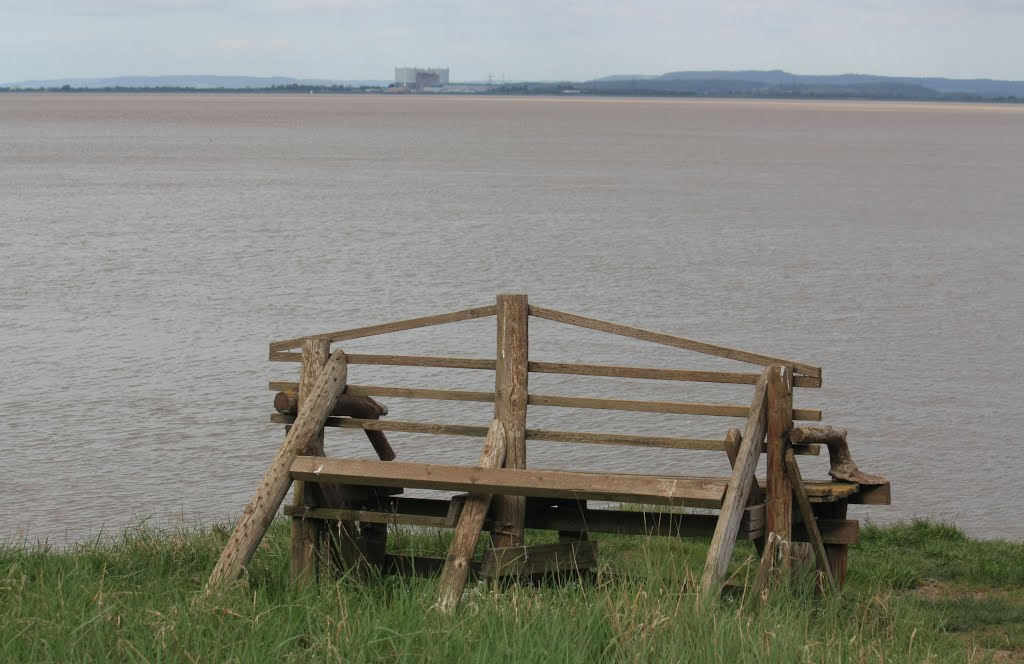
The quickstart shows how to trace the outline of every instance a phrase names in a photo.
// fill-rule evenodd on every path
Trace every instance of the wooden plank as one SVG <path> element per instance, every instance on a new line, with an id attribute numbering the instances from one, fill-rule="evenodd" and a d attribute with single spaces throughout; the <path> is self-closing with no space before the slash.
<path id="1" fill-rule="evenodd" d="M 712 371 L 665 369 L 611 365 L 530 361 L 527 366 L 531 373 L 559 374 L 658 380 L 754 385 L 761 373 L 749 372 L 745 373 Z M 794 387 L 821 387 L 821 380 L 805 376 L 797 376 L 794 380 Z"/>
<path id="2" fill-rule="evenodd" d="M 597 567 L 597 543 L 592 541 L 579 541 L 577 542 L 498 548 L 492 548 L 486 551 L 479 575 L 488 578 L 496 578 L 514 576 L 528 576 L 577 572 Z"/>
<path id="3" fill-rule="evenodd" d="M 686 538 L 693 537 L 710 537 L 713 533 L 718 520 L 717 515 L 711 514 L 640 511 L 608 509 L 532 509 L 528 501 L 526 520 L 526 528 L 565 531 L 576 531 L 625 535 L 637 535 Z M 751 539 L 759 530 L 762 524 L 757 508 L 746 508 L 744 512 L 737 539 Z"/>
<path id="4" fill-rule="evenodd" d="M 321 540 L 322 522 L 293 517 L 291 525 L 290 552 L 290 572 L 292 580 L 299 585 L 305 585 L 314 579 L 317 551 Z M 300 404 L 308 403 L 309 396 L 318 375 L 329 358 L 330 352 L 330 343 L 322 340 L 305 339 L 302 352 L 304 360 L 301 366 L 298 389 L 294 394 L 294 413 L 298 412 Z M 324 456 L 324 433 L 322 428 L 299 453 L 309 456 Z M 305 483 L 296 481 L 293 486 L 293 501 L 296 506 L 306 505 L 310 497 L 307 493 Z M 275 407 L 279 400 L 275 396 Z"/>
<path id="5" fill-rule="evenodd" d="M 755 392 L 734 469 L 727 486 L 718 521 L 709 549 L 700 586 L 700 596 L 704 601 L 718 596 L 725 578 L 743 514 L 743 510 L 748 501 L 753 478 L 767 427 L 767 386 L 769 375 L 775 367 L 765 369 L 755 388 Z"/>
<path id="6" fill-rule="evenodd" d="M 544 406 L 553 406 L 592 409 L 698 415 L 717 416 L 744 418 L 749 415 L 749 407 L 735 404 L 713 404 L 627 400 L 559 396 L 530 394 L 528 400 L 529 405 Z M 809 420 L 821 420 L 821 410 L 808 409 L 794 411 L 795 418 Z"/>
<path id="7" fill-rule="evenodd" d="M 489 305 L 440 314 L 345 330 L 308 336 L 326 339 L 331 342 L 335 342 L 396 332 L 479 318 L 493 315 L 497 312 L 495 305 Z M 287 340 L 275 341 L 270 344 L 270 353 L 274 353 L 300 347 L 305 336 Z"/>
<path id="8" fill-rule="evenodd" d="M 457 401 L 494 402 L 495 398 L 494 392 L 444 389 L 433 389 L 390 386 L 350 385 L 347 389 L 346 394 L 363 397 L 370 397 L 374 396 L 417 399 Z"/>
<path id="9" fill-rule="evenodd" d="M 435 577 L 439 574 L 443 567 L 445 560 L 441 558 L 421 556 L 386 554 L 384 558 L 383 573 L 407 576 L 412 576 L 428 578 Z M 479 577 L 480 563 L 473 561 L 470 566 L 470 579 Z"/>
<path id="10" fill-rule="evenodd" d="M 292 477 L 296 479 L 378 486 L 431 489 L 558 498 L 585 499 L 659 504 L 680 505 L 690 500 L 720 504 L 727 482 L 724 478 L 696 478 L 688 477 L 666 478 L 635 475 L 526 469 L 487 469 L 463 466 L 309 457 L 297 457 L 291 467 Z"/>
<path id="11" fill-rule="evenodd" d="M 613 445 L 695 450 L 724 451 L 722 440 L 710 439 L 612 434 L 535 429 L 526 429 L 526 439 L 554 442 Z M 339 428 L 476 437 L 486 437 L 487 428 L 479 425 L 462 425 L 390 420 L 369 420 L 354 418 L 331 417 L 325 422 L 325 426 Z M 270 418 L 271 423 L 287 425 L 294 421 L 294 417 L 274 413 Z M 796 448 L 797 455 L 819 455 L 819 447 L 812 445 Z"/>
<path id="12" fill-rule="evenodd" d="M 850 504 L 876 505 L 891 505 L 891 484 L 887 482 L 882 485 L 859 485 L 858 491 L 850 496 L 849 500 Z"/>
<path id="13" fill-rule="evenodd" d="M 537 373 L 642 379 L 754 385 L 760 373 L 751 372 L 747 373 L 650 368 L 612 365 L 529 361 L 528 372 Z M 485 370 L 495 370 L 496 361 L 492 359 L 372 354 L 358 354 L 350 353 L 349 364 L 446 368 Z M 821 380 L 802 375 L 794 377 L 794 387 L 821 387 Z M 271 381 L 269 389 L 277 391 L 295 391 L 298 383 L 283 381 Z"/>
<path id="14" fill-rule="evenodd" d="M 734 417 L 746 417 L 749 411 L 747 406 L 732 404 L 712 404 L 610 399 L 531 394 L 526 397 L 528 405 L 661 413 Z M 495 392 L 389 386 L 349 385 L 346 391 L 346 397 L 386 397 L 418 399 L 460 401 L 491 402 L 495 400 Z M 816 409 L 798 409 L 793 411 L 796 419 L 818 421 L 822 416 L 821 411 Z M 339 403 L 339 410 L 349 404 L 343 398 Z M 338 412 L 332 414 L 365 416 L 347 412 Z M 281 399 L 283 406 L 288 407 L 285 398 Z M 277 412 L 284 412 L 280 407 Z M 290 393 L 280 392 L 285 395 Z"/>
<path id="15" fill-rule="evenodd" d="M 238 521 L 206 585 L 210 589 L 222 587 L 237 580 L 245 565 L 251 558 L 270 525 L 291 484 L 290 468 L 299 451 L 305 448 L 322 430 L 328 414 L 345 387 L 347 378 L 347 364 L 344 352 L 338 350 L 331 355 L 312 388 L 308 404 L 297 417 L 284 442 Z M 317 457 L 302 457 L 312 459 Z"/>
<path id="16" fill-rule="evenodd" d="M 496 361 L 492 359 L 420 356 L 369 354 L 349 354 L 350 364 L 355 364 L 389 366 L 401 366 L 447 368 L 486 370 L 495 370 Z"/>
<path id="17" fill-rule="evenodd" d="M 442 613 L 451 613 L 457 607 L 470 573 L 470 564 L 481 535 L 483 524 L 493 496 L 488 493 L 473 493 L 466 497 L 448 553 L 436 595 L 435 607 Z M 500 420 L 495 419 L 490 426 L 484 447 L 478 465 L 482 468 L 499 468 L 504 463 L 507 443 L 505 430 Z"/>
<path id="18" fill-rule="evenodd" d="M 528 303 L 526 295 L 504 293 L 497 296 L 496 307 L 497 337 L 494 417 L 502 422 L 507 436 L 505 469 L 526 469 L 526 424 L 528 397 Z M 492 526 L 492 547 L 520 546 L 524 541 L 525 498 L 517 495 L 500 495 L 494 501 L 494 522 Z"/>
<path id="19" fill-rule="evenodd" d="M 860 524 L 858 520 L 848 519 L 844 516 L 820 516 L 824 514 L 838 514 L 839 510 L 832 511 L 831 508 L 836 508 L 842 503 L 812 504 L 817 518 L 817 526 L 827 554 L 832 546 L 857 544 L 860 540 Z M 800 542 L 810 542 L 810 534 L 803 523 L 793 523 L 793 541 Z M 837 576 L 837 585 L 842 585 Z"/>
<path id="20" fill-rule="evenodd" d="M 767 428 L 766 501 L 767 518 L 766 531 L 777 533 L 783 541 L 792 542 L 792 499 L 793 491 L 785 463 L 785 449 L 787 445 L 789 432 L 792 428 L 792 370 L 789 366 L 775 367 L 769 376 L 767 391 Z M 792 560 L 787 558 L 778 563 L 783 574 L 787 574 L 792 567 Z"/>
<path id="21" fill-rule="evenodd" d="M 486 437 L 487 427 L 472 425 L 458 425 L 390 420 L 372 420 L 356 418 L 330 417 L 325 421 L 325 426 L 338 428 L 417 433 L 438 434 L 473 437 Z M 280 424 L 289 424 L 294 421 L 295 417 L 278 414 L 273 414 L 270 418 L 271 423 Z"/>
<path id="22" fill-rule="evenodd" d="M 792 366 L 796 371 L 806 376 L 821 378 L 821 368 L 798 362 L 707 343 L 639 328 L 530 305 L 529 311 L 530 315 L 540 318 L 659 344 L 763 366 L 777 364 Z"/>
<path id="23" fill-rule="evenodd" d="M 786 470 L 793 488 L 793 494 L 803 520 L 817 564 L 818 571 L 825 579 L 830 589 L 834 591 L 838 590 L 825 550 L 821 535 L 818 529 L 816 518 L 804 487 L 803 480 L 794 454 L 791 449 L 785 449 L 785 462 Z"/>
<path id="24" fill-rule="evenodd" d="M 845 499 L 850 499 L 852 502 L 861 497 L 858 493 L 860 488 L 857 484 L 832 481 L 825 481 L 805 480 L 804 485 L 807 493 L 812 503 L 825 503 L 836 502 Z"/>

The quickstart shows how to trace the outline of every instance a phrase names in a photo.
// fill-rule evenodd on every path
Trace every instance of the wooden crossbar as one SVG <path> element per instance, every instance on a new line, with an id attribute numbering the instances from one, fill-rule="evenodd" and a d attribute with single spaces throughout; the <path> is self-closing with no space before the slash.
<path id="1" fill-rule="evenodd" d="M 792 366 L 796 372 L 815 378 L 821 378 L 821 368 L 803 363 L 707 343 L 630 326 L 610 322 L 531 305 L 528 310 L 531 316 L 636 339 L 763 366 L 775 364 Z"/>
<path id="2" fill-rule="evenodd" d="M 728 480 L 721 478 L 661 478 L 637 475 L 609 474 L 594 474 L 548 470 L 470 467 L 449 465 L 374 461 L 300 456 L 291 464 L 291 477 L 305 481 L 458 491 L 536 497 L 594 500 L 670 505 L 699 504 L 703 506 L 720 505 Z"/>
<path id="3" fill-rule="evenodd" d="M 474 319 L 494 315 L 497 309 L 496 305 L 482 306 L 453 312 L 357 328 L 309 336 L 327 339 L 332 342 L 340 341 L 420 328 L 454 322 Z M 271 354 L 301 347 L 304 337 L 272 342 L 270 346 Z"/>
<path id="4" fill-rule="evenodd" d="M 754 385 L 760 374 L 755 373 L 670 369 L 597 364 L 530 361 L 527 368 L 530 373 L 626 378 L 654 380 Z M 495 370 L 496 363 L 494 359 L 380 354 L 349 354 L 350 365 L 402 366 L 483 370 Z M 795 377 L 794 387 L 821 388 L 821 379 L 801 375 Z M 271 352 L 271 359 L 275 361 L 286 361 L 301 362 L 301 353 Z M 272 383 L 271 389 L 288 389 L 274 387 Z"/>
<path id="5" fill-rule="evenodd" d="M 736 404 L 714 404 L 611 399 L 533 394 L 528 394 L 527 405 L 640 412 L 746 418 L 750 407 Z M 496 394 L 492 391 L 478 391 L 401 387 L 396 386 L 348 385 L 345 393 L 352 396 L 405 398 L 414 399 L 483 402 L 494 402 Z M 793 409 L 793 418 L 799 420 L 820 421 L 823 415 L 819 409 Z"/>
<path id="6" fill-rule="evenodd" d="M 695 450 L 726 451 L 723 440 L 711 439 L 580 432 L 537 429 L 526 429 L 526 440 L 539 440 L 553 442 L 596 444 Z M 475 437 L 486 437 L 488 427 L 477 425 L 466 425 L 390 420 L 376 420 L 342 417 L 329 417 L 324 426 L 337 428 Z M 821 449 L 816 445 L 802 445 L 795 448 L 796 454 L 817 456 Z M 270 420 L 273 424 L 290 424 L 296 419 L 292 415 L 272 414 Z"/>

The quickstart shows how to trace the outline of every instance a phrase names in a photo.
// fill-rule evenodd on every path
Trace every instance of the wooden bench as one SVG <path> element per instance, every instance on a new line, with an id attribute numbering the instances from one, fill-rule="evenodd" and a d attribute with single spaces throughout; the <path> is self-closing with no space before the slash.
<path id="1" fill-rule="evenodd" d="M 719 592 L 736 540 L 754 540 L 762 550 L 769 532 L 782 542 L 810 542 L 823 579 L 835 586 L 845 578 L 847 545 L 858 541 L 859 523 L 845 516 L 849 503 L 889 504 L 889 484 L 882 478 L 859 472 L 850 457 L 844 431 L 827 427 L 794 427 L 794 420 L 819 421 L 820 410 L 792 407 L 795 388 L 820 388 L 820 367 L 528 305 L 526 295 L 498 295 L 497 305 L 272 343 L 270 360 L 302 363 L 298 382 L 272 381 L 277 411 L 270 421 L 292 427 L 279 455 L 242 519 L 210 581 L 218 583 L 236 577 L 254 549 L 270 506 L 275 513 L 290 482 L 295 481 L 294 501 L 284 512 L 293 519 L 292 574 L 297 581 L 311 580 L 326 543 L 333 543 L 333 555 L 354 571 L 372 566 L 385 573 L 443 573 L 438 605 L 453 609 L 471 570 L 488 577 L 583 570 L 597 565 L 597 545 L 590 534 L 601 533 L 708 537 L 712 539 L 700 589 L 705 596 Z M 748 373 L 529 361 L 527 328 L 532 317 L 758 365 L 761 370 Z M 733 473 L 722 477 L 591 472 L 526 468 L 527 441 L 706 451 L 729 457 Z M 566 408 L 745 418 L 744 430 L 730 429 L 719 438 L 695 438 L 529 428 L 526 413 L 533 408 Z M 750 405 L 596 398 L 539 394 L 528 390 L 530 374 L 555 374 L 648 380 L 749 385 L 754 389 Z M 477 318 L 496 316 L 497 344 L 495 359 L 331 353 L 331 343 Z M 348 379 L 358 365 L 398 366 L 494 371 L 494 391 L 363 385 Z M 478 466 L 399 461 L 386 435 L 396 433 L 432 434 L 444 440 L 474 436 L 486 440 Z M 491 426 L 383 419 L 391 413 L 374 398 L 494 403 Z M 447 561 L 385 553 L 389 524 L 457 529 Z M 323 427 L 364 430 L 379 460 L 325 457 Z M 828 446 L 834 478 L 807 482 L 800 475 L 795 455 L 816 454 Z M 524 529 L 557 530 L 559 544 L 524 548 Z M 483 528 L 491 532 L 491 545 L 481 563 L 470 560 Z M 407 495 L 414 488 L 456 493 L 445 497 Z M 767 452 L 767 477 L 754 477 L 760 453 Z M 642 506 L 623 510 L 622 502 Z"/>

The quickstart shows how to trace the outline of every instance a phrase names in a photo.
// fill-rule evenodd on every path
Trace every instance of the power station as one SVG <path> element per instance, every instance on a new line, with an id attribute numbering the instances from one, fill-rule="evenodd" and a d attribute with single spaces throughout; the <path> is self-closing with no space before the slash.
<path id="1" fill-rule="evenodd" d="M 444 68 L 395 67 L 395 84 L 410 89 L 421 90 L 429 88 L 443 87 L 449 85 L 449 68 Z"/>

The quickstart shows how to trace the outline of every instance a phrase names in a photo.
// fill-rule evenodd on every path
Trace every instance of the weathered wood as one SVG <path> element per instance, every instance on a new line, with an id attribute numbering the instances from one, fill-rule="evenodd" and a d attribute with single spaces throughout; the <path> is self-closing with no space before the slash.
<path id="1" fill-rule="evenodd" d="M 818 571 L 825 579 L 829 588 L 833 591 L 837 590 L 836 582 L 833 576 L 811 504 L 807 496 L 799 468 L 793 450 L 790 448 L 785 450 L 785 466 L 793 488 L 793 494 L 802 517 L 817 564 Z"/>
<path id="2" fill-rule="evenodd" d="M 529 311 L 530 315 L 536 317 L 659 344 L 763 366 L 778 364 L 791 366 L 798 372 L 806 376 L 821 378 L 821 368 L 802 363 L 693 340 L 648 330 L 535 306 L 530 306 Z"/>
<path id="3" fill-rule="evenodd" d="M 297 457 L 291 466 L 292 477 L 305 480 L 379 486 L 390 486 L 526 496 L 631 502 L 678 505 L 690 502 L 712 505 L 720 504 L 728 481 L 722 478 L 699 478 L 687 477 L 669 478 L 638 475 L 576 472 L 528 469 L 487 469 L 463 466 L 313 457 Z"/>
<path id="4" fill-rule="evenodd" d="M 731 468 L 735 469 L 736 464 L 739 457 L 739 451 L 742 439 L 742 434 L 738 428 L 730 428 L 727 433 L 724 444 Z M 763 493 L 757 478 L 752 476 L 748 503 L 754 503 L 761 502 L 763 498 Z"/>
<path id="5" fill-rule="evenodd" d="M 526 469 L 526 421 L 528 398 L 528 303 L 526 295 L 505 293 L 497 296 L 496 310 L 497 330 L 497 359 L 495 379 L 495 400 L 494 417 L 502 422 L 507 438 L 505 469 Z M 514 495 L 501 495 L 496 498 L 493 512 L 492 543 L 495 547 L 519 546 L 524 542 L 525 498 Z"/>
<path id="6" fill-rule="evenodd" d="M 814 442 L 826 445 L 829 451 L 830 468 L 829 475 L 837 480 L 876 486 L 889 484 L 885 477 L 866 473 L 860 470 L 852 458 L 847 441 L 847 430 L 843 428 L 834 428 L 830 426 L 808 427 L 797 427 L 790 435 L 791 440 Z"/>
<path id="7" fill-rule="evenodd" d="M 851 523 L 846 520 L 848 501 L 842 500 L 832 503 L 815 505 L 815 510 L 819 525 L 821 528 L 825 551 L 833 577 L 838 587 L 842 588 L 845 584 L 847 574 L 849 545 L 857 542 L 859 535 L 859 525 L 856 521 L 852 522 L 858 526 L 853 529 L 853 534 L 858 537 L 852 540 L 843 540 L 835 541 L 839 538 L 830 539 L 828 524 L 834 522 Z"/>
<path id="8" fill-rule="evenodd" d="M 439 576 L 445 562 L 444 558 L 420 556 L 387 554 L 384 558 L 383 573 L 388 574 L 429 578 Z M 481 564 L 473 560 L 470 564 L 470 579 L 478 578 Z"/>
<path id="9" fill-rule="evenodd" d="M 695 450 L 724 451 L 723 440 L 656 436 L 641 436 L 625 434 L 612 434 L 534 429 L 526 429 L 525 439 L 555 442 L 628 446 Z M 331 417 L 324 424 L 328 427 L 414 433 L 421 433 L 473 437 L 486 437 L 487 427 L 476 425 L 461 425 L 391 420 L 370 420 Z M 796 449 L 797 455 L 819 455 L 819 447 L 811 445 L 803 445 Z M 271 423 L 287 425 L 294 421 L 294 417 L 274 413 L 270 418 Z"/>
<path id="10" fill-rule="evenodd" d="M 850 495 L 849 500 L 850 504 L 876 505 L 891 505 L 891 487 L 888 481 L 882 485 L 852 485 L 858 486 L 858 490 Z M 848 484 L 836 482 L 835 484 L 839 486 L 849 486 Z"/>
<path id="11" fill-rule="evenodd" d="M 480 370 L 495 370 L 496 361 L 493 359 L 426 356 L 389 355 L 375 354 L 349 354 L 350 364 L 376 365 L 383 366 L 400 366 L 469 369 Z"/>
<path id="12" fill-rule="evenodd" d="M 551 508 L 532 508 L 528 500 L 525 524 L 527 528 L 563 531 L 669 537 L 711 537 L 717 522 L 717 515 L 711 514 L 599 509 L 572 510 Z M 285 515 L 327 520 L 346 520 L 393 525 L 411 525 L 438 528 L 450 528 L 455 526 L 449 511 L 452 504 L 449 500 L 412 498 L 401 496 L 389 499 L 378 509 L 359 508 L 339 509 L 288 506 L 284 510 Z M 761 534 L 763 527 L 763 507 L 758 506 L 745 508 L 737 540 L 748 540 Z M 823 541 L 854 543 L 855 539 L 846 523 L 857 523 L 838 520 L 834 526 L 828 521 L 821 521 Z M 485 519 L 485 528 L 491 520 Z M 802 533 L 797 525 L 795 532 Z"/>
<path id="13" fill-rule="evenodd" d="M 847 429 L 839 427 L 833 427 L 829 425 L 821 425 L 817 426 L 806 426 L 794 427 L 789 434 L 789 439 L 792 444 L 822 444 L 827 445 L 838 442 L 845 442 L 847 439 Z"/>
<path id="14" fill-rule="evenodd" d="M 484 402 L 494 402 L 495 398 L 494 392 L 445 389 L 413 388 L 409 387 L 391 386 L 349 385 L 348 393 L 354 395 L 362 395 L 366 397 L 375 396 L 383 396 L 399 398 L 434 400 Z"/>
<path id="15" fill-rule="evenodd" d="M 762 594 L 767 586 L 770 574 L 774 566 L 775 560 L 778 553 L 778 547 L 780 540 L 779 536 L 775 532 L 770 532 L 761 553 L 759 568 L 751 585 L 750 592 L 751 596 L 763 599 Z"/>
<path id="16" fill-rule="evenodd" d="M 816 522 L 822 541 L 825 545 L 827 555 L 830 545 L 849 545 L 858 543 L 860 539 L 860 525 L 858 520 L 853 520 L 840 517 L 835 518 L 818 516 Z M 794 523 L 793 528 L 794 542 L 810 542 L 810 534 L 803 523 Z M 827 514 L 832 514 L 831 508 L 841 503 L 812 503 L 816 515 Z"/>
<path id="17" fill-rule="evenodd" d="M 709 549 L 700 586 L 700 597 L 706 600 L 719 595 L 727 570 L 746 503 L 747 504 L 758 459 L 767 428 L 767 384 L 773 367 L 767 367 L 755 387 L 755 392 L 733 472 L 726 489 L 717 525 Z"/>
<path id="18" fill-rule="evenodd" d="M 481 535 L 483 524 L 493 496 L 487 493 L 475 493 L 470 495 L 465 500 L 447 556 L 445 565 L 437 591 L 435 606 L 443 613 L 451 613 L 458 604 L 470 573 L 470 563 Z M 501 422 L 495 418 L 491 425 L 478 465 L 483 468 L 499 468 L 505 462 L 506 444 L 506 434 Z"/>
<path id="19" fill-rule="evenodd" d="M 575 397 L 529 394 L 528 405 L 568 407 L 576 408 L 644 412 L 734 417 L 748 417 L 749 407 L 741 405 L 646 401 Z M 801 409 L 793 412 L 795 417 L 806 420 L 817 420 L 821 418 L 821 410 Z"/>
<path id="20" fill-rule="evenodd" d="M 610 365 L 530 361 L 527 366 L 531 373 L 537 373 L 625 378 L 659 380 L 754 385 L 761 373 L 750 372 L 746 373 L 713 371 L 683 370 Z M 821 379 L 804 376 L 796 376 L 794 380 L 794 387 L 821 387 Z"/>
<path id="21" fill-rule="evenodd" d="M 492 548 L 486 551 L 479 575 L 488 578 L 496 578 L 512 576 L 529 576 L 575 572 L 594 568 L 597 564 L 597 543 L 589 540 L 573 542 L 541 545 Z"/>
<path id="22" fill-rule="evenodd" d="M 426 327 L 454 322 L 474 319 L 494 315 L 496 311 L 494 304 L 447 313 L 346 330 L 320 334 L 312 336 L 334 342 Z M 278 352 L 301 347 L 304 337 L 271 342 L 270 347 L 271 353 Z"/>
<path id="23" fill-rule="evenodd" d="M 766 532 L 776 532 L 781 539 L 788 542 L 792 542 L 792 487 L 785 467 L 785 450 L 792 425 L 792 368 L 775 366 L 769 376 L 767 391 L 767 458 L 765 491 L 766 489 Z M 788 559 L 780 561 L 780 569 L 787 574 L 792 565 L 792 561 Z"/>
<path id="24" fill-rule="evenodd" d="M 291 578 L 299 585 L 308 584 L 313 578 L 322 532 L 322 522 L 293 517 L 291 525 L 290 554 L 290 566 Z M 300 402 L 308 403 L 309 395 L 318 376 L 330 356 L 330 343 L 322 340 L 306 339 L 302 347 L 303 358 L 298 389 L 288 401 L 294 415 L 298 411 Z M 322 428 L 299 453 L 310 456 L 322 456 L 324 452 L 324 436 Z M 293 486 L 293 499 L 295 506 L 306 505 L 308 498 L 305 483 L 296 481 Z M 280 392 L 275 398 L 275 408 L 279 401 Z"/>
<path id="25" fill-rule="evenodd" d="M 325 423 L 326 427 L 380 431 L 438 434 L 472 437 L 486 437 L 487 427 L 474 425 L 458 425 L 390 420 L 370 420 L 354 418 L 347 418 L 329 417 Z M 270 418 L 271 423 L 282 424 L 289 424 L 296 419 L 292 416 L 273 414 Z"/>
<path id="26" fill-rule="evenodd" d="M 320 373 L 310 393 L 308 404 L 304 406 L 253 496 L 243 512 L 208 581 L 208 587 L 215 588 L 235 581 L 261 541 L 283 500 L 291 483 L 290 468 L 298 453 L 309 445 L 321 431 L 330 411 L 345 388 L 347 376 L 347 364 L 344 352 L 339 350 L 334 352 Z"/>
<path id="27" fill-rule="evenodd" d="M 555 509 L 533 509 L 527 504 L 526 528 L 578 532 L 689 538 L 694 537 L 710 537 L 713 533 L 718 520 L 717 515 L 709 514 L 640 511 L 604 509 L 565 510 Z M 744 509 L 737 539 L 746 540 L 760 534 L 763 523 L 763 511 L 758 507 Z"/>
<path id="28" fill-rule="evenodd" d="M 348 393 L 340 396 L 330 414 L 334 416 L 343 416 L 372 419 L 378 418 L 387 414 L 388 408 L 367 396 L 358 396 Z M 279 413 L 287 415 L 293 415 L 297 413 L 300 399 L 298 391 L 281 391 L 274 396 L 274 408 Z"/>

